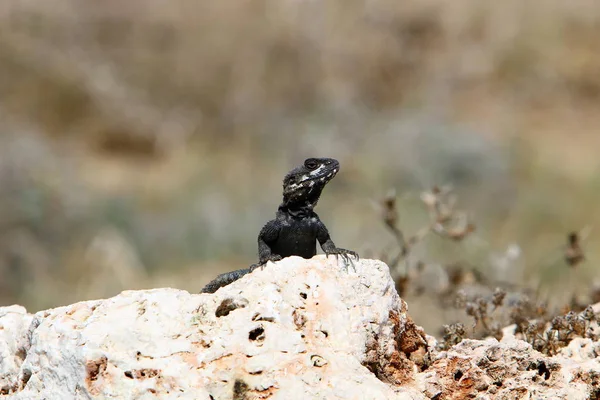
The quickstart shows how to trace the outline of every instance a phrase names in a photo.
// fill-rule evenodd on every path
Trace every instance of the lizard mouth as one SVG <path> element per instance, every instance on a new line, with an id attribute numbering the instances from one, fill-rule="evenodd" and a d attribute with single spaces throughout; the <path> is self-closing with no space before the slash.
<path id="1" fill-rule="evenodd" d="M 318 169 L 312 172 L 319 172 L 314 175 L 310 173 L 306 180 L 301 183 L 305 185 L 313 186 L 315 182 L 326 183 L 333 179 L 339 170 L 339 168 L 335 167 L 329 170 L 325 169 L 325 171 L 320 171 L 318 170 L 322 168 L 327 168 L 323 166 Z"/>
<path id="2" fill-rule="evenodd" d="M 333 179 L 340 170 L 339 161 L 331 159 L 323 159 L 316 168 L 310 169 L 305 166 L 299 167 L 288 174 L 284 179 L 284 197 L 290 200 L 297 197 L 308 196 L 318 190 L 319 193 L 328 182 Z"/>

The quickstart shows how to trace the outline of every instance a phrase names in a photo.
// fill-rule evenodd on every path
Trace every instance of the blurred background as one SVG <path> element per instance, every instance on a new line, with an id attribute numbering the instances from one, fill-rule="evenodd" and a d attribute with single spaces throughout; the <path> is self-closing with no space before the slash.
<path id="1" fill-rule="evenodd" d="M 418 195 L 434 185 L 453 185 L 457 207 L 464 209 L 477 227 L 472 236 L 450 245 L 436 236 L 422 240 L 412 253 L 425 265 L 465 265 L 502 281 L 541 287 L 561 299 L 591 291 L 596 273 L 594 261 L 600 253 L 594 228 L 600 196 L 600 112 L 600 5 L 594 0 L 419 1 L 369 0 L 206 1 L 174 0 L 75 0 L 1 2 L 0 6 L 0 305 L 19 303 L 34 311 L 88 299 L 112 296 L 125 289 L 171 286 L 196 292 L 218 273 L 244 267 L 256 261 L 256 235 L 264 223 L 273 217 L 280 200 L 283 174 L 311 155 L 338 158 L 342 170 L 326 189 L 317 209 L 338 246 L 356 250 L 363 257 L 391 259 L 395 241 L 382 220 L 378 202 L 392 189 L 396 189 L 399 224 L 408 236 L 428 224 L 428 212 Z M 589 230 L 583 243 L 588 261 L 569 268 L 562 253 L 568 231 Z M 435 327 L 446 319 L 446 313 L 416 299 L 408 304 L 417 323 Z"/>

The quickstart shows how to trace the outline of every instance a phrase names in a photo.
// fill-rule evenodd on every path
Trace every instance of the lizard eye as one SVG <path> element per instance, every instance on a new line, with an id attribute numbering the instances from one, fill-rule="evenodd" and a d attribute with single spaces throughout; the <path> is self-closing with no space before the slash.
<path id="1" fill-rule="evenodd" d="M 312 159 L 309 159 L 305 161 L 305 167 L 311 170 L 312 170 L 316 169 L 318 165 L 317 161 L 316 161 Z"/>

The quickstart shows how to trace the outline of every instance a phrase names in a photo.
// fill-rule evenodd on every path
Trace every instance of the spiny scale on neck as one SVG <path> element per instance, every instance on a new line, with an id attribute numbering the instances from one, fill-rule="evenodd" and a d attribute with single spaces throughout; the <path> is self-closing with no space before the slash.
<path id="1" fill-rule="evenodd" d="M 300 166 L 295 168 L 286 175 L 283 181 L 283 203 L 279 206 L 287 209 L 302 208 L 314 208 L 319 200 L 322 191 L 326 184 L 336 175 L 339 170 L 339 162 L 331 158 L 309 158 Z"/>

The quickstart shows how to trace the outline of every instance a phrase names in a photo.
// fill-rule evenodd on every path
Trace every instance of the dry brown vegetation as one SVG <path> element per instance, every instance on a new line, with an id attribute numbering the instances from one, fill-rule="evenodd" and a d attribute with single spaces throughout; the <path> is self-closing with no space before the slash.
<path id="1" fill-rule="evenodd" d="M 584 242 L 586 261 L 575 268 L 564 267 L 562 248 L 565 234 L 598 223 L 599 182 L 597 178 L 600 118 L 600 8 L 595 1 L 521 0 L 487 3 L 474 0 L 376 1 L 142 1 L 59 0 L 4 2 L 0 9 L 0 303 L 21 303 L 35 310 L 89 298 L 109 296 L 125 288 L 171 285 L 196 291 L 214 274 L 255 262 L 255 235 L 278 205 L 281 179 L 288 168 L 309 155 L 326 155 L 340 159 L 343 169 L 322 198 L 319 211 L 339 245 L 357 250 L 363 257 L 389 254 L 398 239 L 389 237 L 370 204 L 390 187 L 397 189 L 402 232 L 417 233 L 430 214 L 420 203 L 418 193 L 450 182 L 477 230 L 459 243 L 438 234 L 459 232 L 446 229 L 421 240 L 410 254 L 422 261 L 425 275 L 448 268 L 513 284 L 526 281 L 543 293 L 552 293 L 558 304 L 571 303 L 573 293 L 590 294 L 598 253 L 594 230 Z M 458 316 L 424 295 L 410 304 L 417 323 L 436 328 Z"/>
<path id="2" fill-rule="evenodd" d="M 452 308 L 465 311 L 462 317 L 456 315 L 451 318 L 463 320 L 472 319 L 473 324 L 467 329 L 462 321 L 442 326 L 440 348 L 447 349 L 465 338 L 495 337 L 499 340 L 505 335 L 504 328 L 514 324 L 514 332 L 540 352 L 553 355 L 577 336 L 597 340 L 597 320 L 600 315 L 589 303 L 599 303 L 600 288 L 592 279 L 583 292 L 575 293 L 575 287 L 569 285 L 557 296 L 542 292 L 543 285 L 541 280 L 525 281 L 516 280 L 521 249 L 517 248 L 511 249 L 501 257 L 489 257 L 487 269 L 485 264 L 473 266 L 468 262 L 429 264 L 427 251 L 415 256 L 415 250 L 430 236 L 435 235 L 449 243 L 460 244 L 473 237 L 477 226 L 471 221 L 466 212 L 456 208 L 457 199 L 450 186 L 442 187 L 435 186 L 430 190 L 422 192 L 420 198 L 428 212 L 430 218 L 416 234 L 408 236 L 399 225 L 400 213 L 396 205 L 397 199 L 392 191 L 381 200 L 381 219 L 396 240 L 396 248 L 382 253 L 380 258 L 387 262 L 396 283 L 397 290 L 401 297 L 415 305 L 428 300 L 437 302 L 437 311 L 448 319 Z M 581 273 L 576 271 L 587 259 L 582 242 L 587 232 L 569 232 L 558 260 L 548 260 L 555 270 L 563 270 L 562 276 L 576 276 Z M 565 300 L 563 295 L 571 295 L 571 299 Z M 542 270 L 537 274 L 544 274 L 548 272 Z"/>

